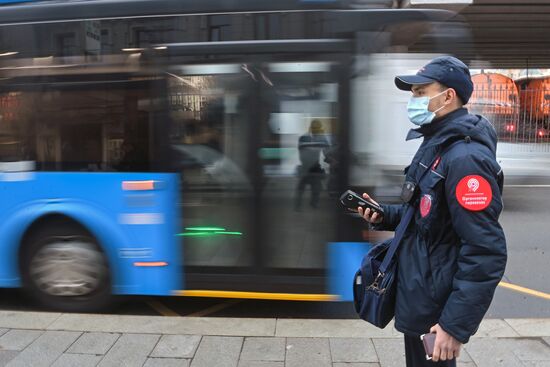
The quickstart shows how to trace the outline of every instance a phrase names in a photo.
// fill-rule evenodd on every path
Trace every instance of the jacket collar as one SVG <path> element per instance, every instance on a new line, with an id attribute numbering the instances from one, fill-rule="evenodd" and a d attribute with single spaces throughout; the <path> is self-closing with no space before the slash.
<path id="1" fill-rule="evenodd" d="M 463 107 L 449 113 L 442 117 L 433 121 L 432 123 L 424 125 L 416 129 L 412 129 L 407 133 L 406 141 L 423 137 L 429 138 L 435 135 L 443 129 L 448 122 L 468 114 L 468 110 Z"/>

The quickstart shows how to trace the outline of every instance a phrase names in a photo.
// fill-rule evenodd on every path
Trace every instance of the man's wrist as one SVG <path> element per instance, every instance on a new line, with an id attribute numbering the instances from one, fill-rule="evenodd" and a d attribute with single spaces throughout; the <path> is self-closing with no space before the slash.
<path id="1" fill-rule="evenodd" d="M 462 340 L 453 333 L 450 329 L 445 326 L 445 324 L 440 321 L 439 320 L 438 324 L 441 329 L 452 337 L 460 343 L 462 344 L 466 344 L 467 340 L 466 342 Z"/>

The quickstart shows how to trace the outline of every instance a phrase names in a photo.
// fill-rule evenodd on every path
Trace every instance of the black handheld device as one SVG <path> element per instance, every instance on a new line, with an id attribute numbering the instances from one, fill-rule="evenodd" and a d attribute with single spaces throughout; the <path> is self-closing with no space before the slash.
<path id="1" fill-rule="evenodd" d="M 375 212 L 376 212 L 380 215 L 384 214 L 383 208 L 373 202 L 365 199 L 360 196 L 356 193 L 350 190 L 345 191 L 340 197 L 340 201 L 342 205 L 346 208 L 350 210 L 357 211 L 358 206 L 364 209 L 368 208 Z"/>

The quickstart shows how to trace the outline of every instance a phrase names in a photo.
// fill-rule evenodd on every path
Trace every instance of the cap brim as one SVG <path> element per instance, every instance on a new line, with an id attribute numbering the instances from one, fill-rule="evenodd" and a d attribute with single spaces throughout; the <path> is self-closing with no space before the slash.
<path id="1" fill-rule="evenodd" d="M 396 76 L 394 81 L 396 86 L 401 90 L 410 91 L 413 85 L 421 85 L 433 83 L 437 80 L 423 76 L 417 75 L 408 75 L 406 76 Z"/>

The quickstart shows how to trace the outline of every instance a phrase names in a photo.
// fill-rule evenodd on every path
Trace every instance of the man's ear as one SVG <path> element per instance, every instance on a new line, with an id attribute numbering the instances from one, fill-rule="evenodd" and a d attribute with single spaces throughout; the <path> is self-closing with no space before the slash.
<path id="1" fill-rule="evenodd" d="M 451 101 L 455 101 L 459 99 L 459 98 L 456 92 L 453 88 L 449 88 L 447 91 L 446 96 L 446 102 L 447 100 Z"/>

